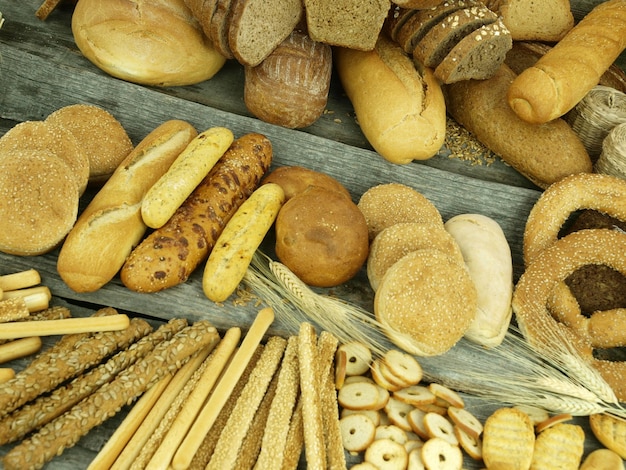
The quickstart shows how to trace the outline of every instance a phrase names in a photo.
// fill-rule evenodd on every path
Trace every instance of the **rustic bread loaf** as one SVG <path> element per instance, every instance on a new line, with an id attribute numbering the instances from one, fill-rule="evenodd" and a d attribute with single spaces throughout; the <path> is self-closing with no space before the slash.
<path id="1" fill-rule="evenodd" d="M 231 7 L 235 0 L 217 0 L 212 15 L 204 19 L 203 30 L 208 30 L 208 36 L 216 50 L 227 59 L 233 59 L 234 56 L 229 43 L 229 31 L 231 15 Z"/>
<path id="2" fill-rule="evenodd" d="M 258 65 L 245 67 L 244 100 L 249 111 L 263 121 L 289 128 L 302 128 L 310 125 L 322 115 L 327 102 L 332 69 L 331 46 L 311 40 L 309 36 L 298 31 L 294 31 Z"/>

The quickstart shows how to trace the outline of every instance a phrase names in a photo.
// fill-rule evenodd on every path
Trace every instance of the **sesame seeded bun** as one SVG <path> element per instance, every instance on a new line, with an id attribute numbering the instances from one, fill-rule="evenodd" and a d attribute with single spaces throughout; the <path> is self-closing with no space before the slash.
<path id="1" fill-rule="evenodd" d="M 365 217 L 368 227 L 370 242 L 384 229 L 397 223 L 406 222 L 415 222 L 439 224 L 444 224 L 441 215 L 435 206 L 423 195 L 411 187 L 398 183 L 388 183 L 372 187 L 363 194 L 357 205 Z"/>
<path id="2" fill-rule="evenodd" d="M 433 356 L 443 354 L 453 347 L 463 336 L 475 317 L 477 305 L 477 292 L 467 270 L 448 254 L 435 249 L 422 249 L 407 254 L 387 270 L 376 292 L 374 302 L 374 312 L 377 320 L 387 327 L 386 332 L 392 342 L 407 352 L 420 356 Z"/>
<path id="3" fill-rule="evenodd" d="M 405 222 L 392 225 L 379 233 L 371 244 L 367 264 L 367 274 L 372 289 L 376 291 L 386 271 L 397 261 L 412 251 L 429 248 L 437 249 L 451 256 L 463 266 L 464 260 L 460 248 L 452 236 L 445 230 L 444 225 L 414 222 Z"/>
<path id="4" fill-rule="evenodd" d="M 287 200 L 297 194 L 301 193 L 310 186 L 316 186 L 342 193 L 349 198 L 351 197 L 349 191 L 336 179 L 325 173 L 316 171 L 308 168 L 297 166 L 283 166 L 277 168 L 267 175 L 262 182 L 262 184 L 273 182 L 280 185 L 285 193 L 285 196 Z"/>
<path id="5" fill-rule="evenodd" d="M 132 142 L 120 122 L 107 111 L 96 106 L 83 104 L 78 104 L 63 107 L 53 112 L 46 118 L 46 122 L 60 127 L 70 132 L 88 157 L 90 171 L 89 182 L 98 184 L 104 182 L 112 173 L 133 148 Z"/>
<path id="6" fill-rule="evenodd" d="M 67 164 L 50 152 L 29 150 L 2 153 L 0 157 L 0 219 L 2 223 L 0 227 L 0 251 L 15 255 L 32 256 L 46 253 L 56 247 L 64 238 L 71 229 L 77 217 L 79 199 L 73 172 Z"/>
<path id="7" fill-rule="evenodd" d="M 89 161 L 86 154 L 78 144 L 72 133 L 65 129 L 44 121 L 27 121 L 18 124 L 4 134 L 0 140 L 0 154 L 24 150 L 48 151 L 67 163 L 72 171 L 80 196 L 85 191 L 89 177 Z"/>

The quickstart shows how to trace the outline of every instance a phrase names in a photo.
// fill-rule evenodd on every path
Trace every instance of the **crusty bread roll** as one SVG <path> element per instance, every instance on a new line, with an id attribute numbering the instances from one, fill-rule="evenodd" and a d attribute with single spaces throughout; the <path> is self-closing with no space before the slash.
<path id="1" fill-rule="evenodd" d="M 171 86 L 195 84 L 210 78 L 225 64 L 225 58 L 217 52 L 200 27 L 183 0 L 79 0 L 72 15 L 72 31 L 76 43 L 83 55 L 98 67 L 112 76 L 135 83 L 158 86 Z"/>
<path id="2" fill-rule="evenodd" d="M 544 188 L 568 175 L 592 171 L 591 160 L 583 144 L 571 127 L 562 118 L 540 125 L 530 124 L 517 116 L 506 102 L 506 94 L 516 75 L 504 63 L 494 77 L 481 81 L 465 81 L 443 86 L 446 96 L 447 110 L 454 119 L 468 130 L 481 142 L 519 172 L 539 187 Z"/>
<path id="3" fill-rule="evenodd" d="M 167 170 L 176 158 L 197 134 L 193 126 L 183 121 L 173 120 L 164 123 L 151 132 L 127 157 L 103 186 L 80 216 L 61 248 L 57 262 L 57 270 L 64 282 L 73 290 L 79 292 L 91 292 L 97 290 L 112 279 L 120 269 L 132 249 L 142 238 L 147 228 L 141 217 L 141 204 L 147 191 Z"/>
<path id="4" fill-rule="evenodd" d="M 365 136 L 374 149 L 388 161 L 399 164 L 405 164 L 415 160 L 423 160 L 433 157 L 443 145 L 446 126 L 446 115 L 445 104 L 441 88 L 430 69 L 417 70 L 413 62 L 399 46 L 381 35 L 373 51 L 366 52 L 343 48 L 335 49 L 335 61 L 341 82 L 353 106 L 360 126 Z"/>
<path id="5" fill-rule="evenodd" d="M 262 180 L 261 184 L 272 183 L 276 183 L 281 186 L 285 194 L 286 200 L 294 196 L 303 192 L 310 186 L 316 186 L 342 193 L 349 198 L 351 197 L 350 193 L 346 187 L 333 177 L 325 173 L 299 166 L 282 166 L 273 170 Z"/>
<path id="6" fill-rule="evenodd" d="M 562 116 L 570 110 L 596 85 L 603 74 L 626 48 L 626 3 L 622 0 L 609 0 L 598 5 L 577 24 L 549 51 L 539 59 L 535 65 L 522 72 L 511 85 L 508 94 L 508 102 L 518 116 L 530 123 L 545 123 Z"/>

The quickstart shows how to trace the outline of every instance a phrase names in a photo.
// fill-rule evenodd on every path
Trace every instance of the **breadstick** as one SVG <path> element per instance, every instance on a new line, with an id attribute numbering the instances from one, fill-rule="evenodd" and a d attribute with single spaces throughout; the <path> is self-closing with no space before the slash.
<path id="1" fill-rule="evenodd" d="M 298 353 L 301 389 L 301 393 L 303 404 L 302 411 L 305 451 L 307 464 L 307 468 L 316 469 L 326 469 L 326 451 L 324 439 L 323 420 L 321 413 L 321 408 L 319 378 L 319 372 L 316 345 L 316 333 L 314 327 L 309 323 L 301 323 L 298 338 Z"/>
<path id="2" fill-rule="evenodd" d="M 291 420 L 283 455 L 282 470 L 295 470 L 298 466 L 304 443 L 304 436 L 302 412 L 302 396 L 300 395 Z"/>
<path id="3" fill-rule="evenodd" d="M 25 288 L 9 291 L 3 292 L 3 296 L 0 298 L 5 299 L 17 297 L 27 297 L 34 294 L 44 294 L 48 301 L 51 300 L 52 296 L 49 287 L 41 285 L 38 286 Z"/>
<path id="4" fill-rule="evenodd" d="M 0 417 L 9 413 L 36 397 L 53 389 L 61 383 L 74 377 L 116 351 L 125 348 L 130 344 L 149 333 L 152 329 L 146 321 L 141 319 L 133 319 L 128 329 L 119 331 L 99 333 L 94 335 L 83 334 L 76 341 L 73 334 L 67 341 L 61 343 L 59 347 L 52 347 L 33 360 L 32 364 L 17 375 L 13 380 L 0 385 Z"/>
<path id="5" fill-rule="evenodd" d="M 11 379 L 15 376 L 15 371 L 11 368 L 0 368 L 0 383 L 6 382 L 7 381 Z"/>
<path id="6" fill-rule="evenodd" d="M 26 322 L 17 322 L 4 325 L 0 331 L 0 339 L 7 339 L 20 338 L 32 336 L 39 336 L 62 335 L 80 333 L 114 331 L 126 329 L 130 325 L 130 320 L 128 316 L 124 314 L 110 315 L 105 318 L 94 317 L 78 318 L 69 318 L 57 320 L 46 320 L 38 322 L 36 325 Z"/>
<path id="7" fill-rule="evenodd" d="M 27 338 L 17 339 L 4 344 L 0 345 L 0 364 L 8 362 L 12 360 L 30 355 L 40 350 L 42 343 L 41 338 L 36 336 Z"/>
<path id="8" fill-rule="evenodd" d="M 111 382 L 106 384 L 63 415 L 49 423 L 30 438 L 25 440 L 6 454 L 3 461 L 6 470 L 30 468 L 39 468 L 66 449 L 76 444 L 81 437 L 116 413 L 126 404 L 137 398 L 167 374 L 172 374 L 197 351 L 220 340 L 217 330 L 206 321 L 199 321 L 177 333 L 172 339 L 160 343 L 151 353 L 123 371 Z"/>
<path id="9" fill-rule="evenodd" d="M 36 321 L 57 319 L 68 318 L 71 316 L 71 312 L 67 307 L 59 306 L 53 306 L 33 314 L 18 321 Z M 0 344 L 3 344 L 11 340 L 0 340 Z"/>
<path id="10" fill-rule="evenodd" d="M 18 440 L 33 430 L 43 426 L 71 408 L 71 407 L 106 383 L 111 381 L 120 372 L 146 355 L 155 348 L 157 344 L 169 339 L 188 324 L 184 319 L 175 319 L 162 326 L 154 332 L 140 339 L 105 362 L 86 373 L 77 377 L 66 386 L 59 387 L 52 391 L 50 395 L 44 395 L 16 410 L 10 415 L 0 421 L 0 445 Z"/>
<path id="11" fill-rule="evenodd" d="M 148 464 L 147 469 L 166 468 L 169 463 L 173 459 L 178 447 L 188 432 L 228 361 L 239 342 L 241 332 L 240 328 L 232 328 L 227 331 L 212 357 L 206 369 L 175 419 L 159 447 Z"/>
<path id="12" fill-rule="evenodd" d="M 287 341 L 283 338 L 274 335 L 267 342 L 259 360 L 240 396 L 235 407 L 221 433 L 211 460 L 207 466 L 207 470 L 219 470 L 234 469 L 237 457 L 244 439 L 255 414 L 264 396 L 282 358 Z M 182 470 L 189 464 L 183 460 L 175 458 L 172 463 L 175 470 Z M 178 452 L 176 457 L 181 456 Z"/>
<path id="13" fill-rule="evenodd" d="M 263 308 L 258 314 L 224 374 L 207 402 L 199 414 L 177 451 L 172 462 L 175 469 L 177 465 L 181 468 L 187 467 L 206 435 L 213 425 L 222 408 L 228 399 L 230 393 L 242 374 L 267 330 L 274 319 L 274 311 L 270 308 Z"/>
<path id="14" fill-rule="evenodd" d="M 25 301 L 24 298 L 12 298 L 0 300 L 0 323 L 10 322 L 28 317 L 30 313 Z M 4 331 L 4 324 L 3 329 Z"/>
<path id="15" fill-rule="evenodd" d="M 131 438 L 120 451 L 118 455 L 114 455 L 114 462 L 110 462 L 108 454 L 95 458 L 102 463 L 102 467 L 114 470 L 127 470 L 136 462 L 141 460 L 140 468 L 143 469 L 157 447 L 165 433 L 159 431 L 164 424 L 174 420 L 165 417 L 172 412 L 177 413 L 179 406 L 174 404 L 178 400 L 184 401 L 197 382 L 196 374 L 200 371 L 201 367 L 213 348 L 204 348 L 197 353 L 182 367 L 176 373 L 150 412 L 135 431 Z M 147 443 L 157 440 L 153 447 Z M 146 452 L 145 459 L 138 457 Z M 125 427 L 125 420 L 120 427 Z M 100 453 L 105 453 L 104 447 Z M 170 428 L 168 424 L 164 429 Z"/>
<path id="16" fill-rule="evenodd" d="M 298 348 L 296 336 L 291 336 L 287 341 L 285 352 L 278 377 L 278 382 L 276 394 L 271 406 L 260 452 L 257 462 L 257 468 L 268 470 L 281 470 L 284 452 L 291 420 L 297 400 L 299 388 L 299 373 L 297 355 Z"/>
<path id="17" fill-rule="evenodd" d="M 40 275 L 38 271 L 34 269 L 30 269 L 24 271 L 0 276 L 0 289 L 4 292 L 11 291 L 34 286 L 40 283 L 41 281 Z"/>
<path id="18" fill-rule="evenodd" d="M 30 313 L 41 311 L 49 307 L 50 296 L 46 291 L 42 291 L 40 292 L 34 292 L 23 296 L 26 306 Z M 16 292 L 15 290 L 10 292 Z"/>

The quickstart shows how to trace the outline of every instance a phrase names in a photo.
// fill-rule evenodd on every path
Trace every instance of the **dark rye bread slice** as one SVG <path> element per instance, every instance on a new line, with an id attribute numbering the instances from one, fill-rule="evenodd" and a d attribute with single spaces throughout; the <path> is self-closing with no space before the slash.
<path id="1" fill-rule="evenodd" d="M 486 7 L 482 5 L 473 7 L 461 9 L 449 15 L 437 24 L 431 28 L 429 32 L 417 43 L 413 53 L 413 59 L 427 67 L 436 68 L 439 64 L 450 52 L 459 41 L 472 32 L 485 25 L 493 23 L 498 20 L 498 16 Z"/>
<path id="2" fill-rule="evenodd" d="M 384 31 L 388 37 L 397 42 L 397 37 L 398 33 L 404 25 L 418 10 L 399 7 L 398 5 L 392 5 L 388 15 L 383 26 Z"/>
<path id="3" fill-rule="evenodd" d="M 230 23 L 231 11 L 233 0 L 217 0 L 209 24 L 209 33 L 208 35 L 217 51 L 228 59 L 235 58 L 230 48 L 228 38 L 228 32 Z"/>
<path id="4" fill-rule="evenodd" d="M 483 26 L 467 35 L 458 43 L 454 47 L 435 69 L 434 74 L 441 82 L 448 84 L 470 79 L 484 80 L 493 76 L 504 61 L 507 53 L 512 48 L 512 41 L 511 34 L 502 21 L 500 18 L 496 22 Z"/>
<path id="5" fill-rule="evenodd" d="M 304 15 L 304 9 L 302 0 L 234 0 L 231 9 L 231 17 L 228 32 L 228 44 L 235 58 L 242 64 L 248 66 L 256 66 L 271 54 L 273 50 L 289 36 Z"/>
<path id="6" fill-rule="evenodd" d="M 398 29 L 394 40 L 411 56 L 416 45 L 428 32 L 433 27 L 449 15 L 464 8 L 483 5 L 479 0 L 447 0 L 437 6 L 432 8 L 417 11 L 404 22 Z"/>
<path id="7" fill-rule="evenodd" d="M 185 0 L 185 4 L 189 9 L 200 25 L 206 37 L 210 39 L 210 22 L 217 4 L 217 0 Z"/>

